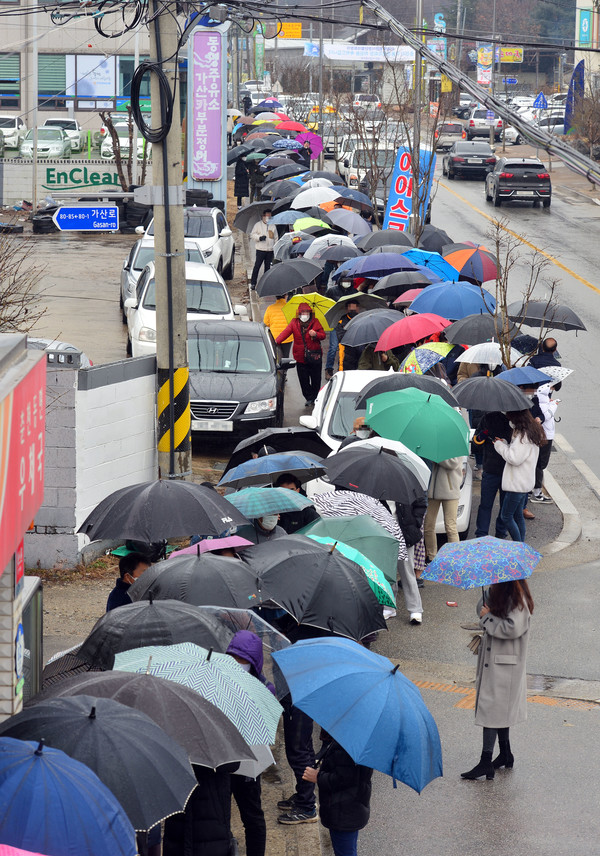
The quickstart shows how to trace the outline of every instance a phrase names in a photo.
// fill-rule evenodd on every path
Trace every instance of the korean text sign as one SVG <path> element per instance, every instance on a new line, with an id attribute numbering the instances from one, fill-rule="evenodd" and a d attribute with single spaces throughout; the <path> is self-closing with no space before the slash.
<path id="1" fill-rule="evenodd" d="M 0 403 L 0 570 L 1 574 L 34 518 L 42 503 L 44 491 L 45 407 L 46 385 L 46 360 L 45 355 Z"/>
<path id="2" fill-rule="evenodd" d="M 191 175 L 194 180 L 220 180 L 223 171 L 222 155 L 223 119 L 222 88 L 222 74 L 227 72 L 222 67 L 222 33 L 211 29 L 193 32 L 193 66 L 192 70 L 193 88 L 190 110 L 192 142 Z"/>
<path id="3" fill-rule="evenodd" d="M 411 150 L 403 146 L 398 151 L 390 185 L 390 189 L 384 217 L 383 228 L 404 231 L 408 230 L 412 208 L 413 174 Z M 421 184 L 427 183 L 426 193 L 421 193 L 421 205 L 420 218 L 424 219 L 429 200 L 435 164 L 435 155 L 429 150 L 421 148 L 419 159 L 419 172 Z"/>

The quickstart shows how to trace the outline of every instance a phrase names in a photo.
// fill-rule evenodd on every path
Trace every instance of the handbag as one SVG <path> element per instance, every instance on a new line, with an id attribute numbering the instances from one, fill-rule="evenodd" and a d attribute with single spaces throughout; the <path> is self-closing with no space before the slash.
<path id="1" fill-rule="evenodd" d="M 318 350 L 310 350 L 307 345 L 305 337 L 303 335 L 304 345 L 304 349 L 305 361 L 307 364 L 314 363 L 320 363 L 322 360 L 322 351 L 320 346 Z"/>
<path id="2" fill-rule="evenodd" d="M 467 646 L 470 651 L 475 655 L 477 655 L 481 644 L 482 638 L 482 634 L 475 634 L 470 641 Z"/>

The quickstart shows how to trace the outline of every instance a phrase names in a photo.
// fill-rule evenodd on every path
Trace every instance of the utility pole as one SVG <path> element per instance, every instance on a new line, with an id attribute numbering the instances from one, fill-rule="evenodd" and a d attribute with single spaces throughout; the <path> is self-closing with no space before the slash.
<path id="1" fill-rule="evenodd" d="M 37 193 L 38 157 L 38 109 L 39 91 L 38 68 L 38 0 L 33 0 L 32 31 L 32 50 L 31 54 L 32 70 L 32 78 L 33 104 L 32 102 L 33 134 L 32 187 L 32 210 L 35 215 L 37 211 L 38 198 Z"/>
<path id="2" fill-rule="evenodd" d="M 321 0 L 320 12 L 319 35 L 319 107 L 318 130 L 318 134 L 322 136 L 323 130 L 323 73 L 324 59 L 323 54 L 324 50 L 323 37 L 323 0 Z M 322 151 L 318 158 L 319 169 L 323 169 L 323 154 Z"/>
<path id="3" fill-rule="evenodd" d="M 420 195 L 419 191 L 420 177 L 420 146 L 421 142 L 422 78 L 423 64 L 421 55 L 415 51 L 415 64 L 413 101 L 414 109 L 412 156 L 412 208 L 410 218 L 410 231 L 414 236 L 419 232 L 420 216 L 419 205 Z M 419 34 L 423 25 L 423 0 L 417 0 L 416 7 L 416 19 L 417 37 L 421 38 Z"/>
<path id="4" fill-rule="evenodd" d="M 189 399 L 189 372 L 187 358 L 187 313 L 182 196 L 182 153 L 179 91 L 176 87 L 178 32 L 175 17 L 165 12 L 159 0 L 152 0 L 153 17 L 150 29 L 150 56 L 167 78 L 173 99 L 171 126 L 163 140 L 153 144 L 153 169 L 155 264 L 156 270 L 158 449 L 159 474 L 170 478 L 189 478 L 191 474 L 191 423 Z M 167 105 L 156 74 L 151 74 L 152 126 L 155 130 L 165 124 Z"/>

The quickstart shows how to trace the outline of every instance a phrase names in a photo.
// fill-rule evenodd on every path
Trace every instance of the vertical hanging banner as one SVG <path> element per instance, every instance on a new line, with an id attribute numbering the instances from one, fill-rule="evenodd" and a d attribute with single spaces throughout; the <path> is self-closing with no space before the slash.
<path id="1" fill-rule="evenodd" d="M 401 231 L 408 231 L 412 207 L 413 172 L 411 151 L 403 146 L 398 151 L 392 177 L 382 228 Z M 430 149 L 420 149 L 419 163 L 420 183 L 422 188 L 426 182 L 426 192 L 422 193 L 420 217 L 423 221 L 428 207 L 433 176 L 435 169 L 435 156 Z"/>
<path id="2" fill-rule="evenodd" d="M 584 98 L 585 84 L 585 63 L 582 59 L 575 67 L 570 82 L 565 107 L 564 131 L 567 135 L 572 127 L 575 116 Z"/>
<path id="3" fill-rule="evenodd" d="M 258 22 L 255 26 L 255 33 L 254 37 L 255 43 L 255 75 L 257 80 L 262 80 L 264 76 L 265 39 L 262 23 Z"/>
<path id="4" fill-rule="evenodd" d="M 230 24 L 229 22 L 217 26 L 195 28 L 190 36 L 188 46 L 187 139 L 188 187 L 209 189 L 215 199 L 226 201 L 226 126 L 227 34 Z"/>

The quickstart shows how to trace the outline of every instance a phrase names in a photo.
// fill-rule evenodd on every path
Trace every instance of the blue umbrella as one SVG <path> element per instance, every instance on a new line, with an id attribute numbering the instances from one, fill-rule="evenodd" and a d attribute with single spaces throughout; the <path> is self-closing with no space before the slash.
<path id="1" fill-rule="evenodd" d="M 525 366 L 521 367 L 516 367 L 502 372 L 501 377 L 502 380 L 518 386 L 524 385 L 531 386 L 548 383 L 549 379 L 547 375 L 531 366 Z"/>
<path id="2" fill-rule="evenodd" d="M 451 265 L 442 258 L 440 254 L 419 249 L 411 248 L 403 254 L 417 265 L 422 266 L 437 273 L 446 281 L 454 282 L 458 281 L 459 275 L 458 271 Z"/>
<path id="3" fill-rule="evenodd" d="M 371 209 L 373 208 L 373 203 L 367 195 L 355 189 L 346 187 L 340 187 L 335 189 L 337 189 L 341 197 L 346 197 L 362 203 L 364 205 Z"/>
<path id="4" fill-rule="evenodd" d="M 336 280 L 341 278 L 362 277 L 376 279 L 398 271 L 414 270 L 416 266 L 405 254 L 386 253 L 369 256 L 363 256 L 349 260 L 343 263 L 331 277 Z"/>
<path id="5" fill-rule="evenodd" d="M 302 144 L 297 141 L 293 139 L 281 139 L 274 142 L 272 147 L 275 149 L 298 149 L 302 148 Z"/>
<path id="6" fill-rule="evenodd" d="M 269 222 L 273 225 L 292 225 L 296 220 L 305 216 L 305 212 L 291 210 L 287 210 L 272 216 Z"/>
<path id="7" fill-rule="evenodd" d="M 348 753 L 356 763 L 381 771 L 406 784 L 419 793 L 432 780 L 442 775 L 442 755 L 437 727 L 418 690 L 389 660 L 348 639 L 321 638 L 300 641 L 286 649 L 272 654 L 288 683 L 294 704 L 322 726 Z"/>
<path id="8" fill-rule="evenodd" d="M 320 459 L 308 453 L 291 451 L 291 452 L 269 454 L 243 463 L 228 471 L 219 482 L 219 486 L 230 486 L 235 487 L 271 484 L 280 475 L 288 473 L 294 475 L 302 481 L 307 481 L 323 474 L 325 470 Z"/>
<path id="9" fill-rule="evenodd" d="M 410 310 L 419 313 L 433 313 L 453 321 L 457 320 L 472 314 L 495 312 L 496 302 L 490 293 L 477 286 L 464 282 L 444 282 L 429 286 L 420 293 L 410 305 Z"/>
<path id="10" fill-rule="evenodd" d="M 0 788 L 4 808 L 0 814 L 0 841 L 25 850 L 43 853 L 95 856 L 135 856 L 136 852 L 134 829 L 116 798 L 91 769 L 60 751 L 36 742 L 0 737 Z"/>
<path id="11" fill-rule="evenodd" d="M 528 578 L 543 556 L 526 543 L 502 540 L 489 536 L 456 543 L 446 543 L 440 549 L 437 555 L 425 569 L 421 578 L 466 589 L 503 582 Z"/>
<path id="12" fill-rule="evenodd" d="M 417 264 L 415 270 L 420 272 L 424 274 L 429 280 L 430 284 L 436 284 L 444 281 L 444 277 L 440 275 L 431 269 L 426 267 L 422 265 Z"/>
<path id="13" fill-rule="evenodd" d="M 299 493 L 283 488 L 248 487 L 235 493 L 228 494 L 227 498 L 229 502 L 241 511 L 242 507 L 247 510 L 243 513 L 249 518 L 256 518 L 268 515 L 303 509 L 313 504 L 311 500 Z"/>
<path id="14" fill-rule="evenodd" d="M 314 238 L 305 239 L 293 245 L 293 246 L 290 252 L 290 257 L 299 257 L 304 255 L 313 242 Z M 301 212 L 300 211 L 301 215 L 305 212 Z"/>

